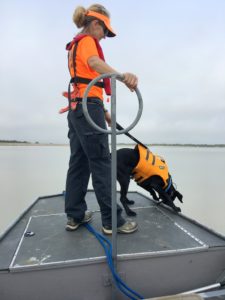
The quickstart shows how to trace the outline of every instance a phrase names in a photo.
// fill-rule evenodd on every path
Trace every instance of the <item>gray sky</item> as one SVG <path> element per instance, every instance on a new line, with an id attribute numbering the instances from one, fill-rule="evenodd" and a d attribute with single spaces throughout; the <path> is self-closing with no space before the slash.
<path id="1" fill-rule="evenodd" d="M 144 102 L 144 110 L 141 120 L 131 133 L 145 143 L 225 143 L 225 0 L 143 0 L 138 2 L 134 0 L 119 0 L 98 1 L 107 7 L 111 14 L 112 25 L 118 37 L 101 41 L 107 62 L 120 72 L 131 71 L 139 76 L 139 86 Z M 32 1 L 28 0 L 0 0 L 0 34 L 1 38 L 0 55 L 0 139 L 13 139 L 33 141 L 67 143 L 67 121 L 66 114 L 60 116 L 57 111 L 66 104 L 66 100 L 61 96 L 61 92 L 67 89 L 69 77 L 65 44 L 72 39 L 77 30 L 72 21 L 72 15 L 75 7 L 80 4 L 87 7 L 97 1 L 47 0 Z M 119 84 L 117 98 L 117 117 L 120 124 L 127 127 L 132 121 L 137 111 L 137 96 Z M 117 141 L 131 142 L 127 137 L 120 136 Z"/>

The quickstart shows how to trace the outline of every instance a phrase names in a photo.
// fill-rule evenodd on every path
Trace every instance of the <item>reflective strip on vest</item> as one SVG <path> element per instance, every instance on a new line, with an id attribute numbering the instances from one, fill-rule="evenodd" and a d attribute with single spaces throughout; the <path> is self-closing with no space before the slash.
<path id="1" fill-rule="evenodd" d="M 137 165 L 133 170 L 133 174 L 135 181 L 139 184 L 146 180 L 147 179 L 155 175 L 160 176 L 163 180 L 165 184 L 164 188 L 168 185 L 168 181 L 169 177 L 168 167 L 165 161 L 162 157 L 155 155 L 149 150 L 138 144 L 137 147 L 138 147 L 139 155 L 139 161 Z"/>

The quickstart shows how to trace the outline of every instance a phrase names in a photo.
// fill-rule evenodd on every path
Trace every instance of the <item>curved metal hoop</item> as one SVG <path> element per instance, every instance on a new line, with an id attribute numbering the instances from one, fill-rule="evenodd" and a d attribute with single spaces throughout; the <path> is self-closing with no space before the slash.
<path id="1" fill-rule="evenodd" d="M 115 73 L 108 73 L 99 76 L 92 80 L 88 85 L 85 91 L 83 98 L 82 105 L 84 114 L 86 118 L 90 125 L 91 125 L 97 130 L 103 133 L 112 134 L 112 130 L 110 130 L 104 129 L 98 126 L 91 118 L 88 112 L 87 105 L 87 97 L 90 90 L 92 86 L 100 80 L 104 78 L 114 78 L 118 80 L 122 80 L 123 78 L 122 76 Z M 142 97 L 138 88 L 135 89 L 135 90 L 139 103 L 139 107 L 138 112 L 135 119 L 130 126 L 122 130 L 116 131 L 117 135 L 126 133 L 136 126 L 135 125 L 138 123 L 142 114 L 143 108 L 143 102 Z"/>

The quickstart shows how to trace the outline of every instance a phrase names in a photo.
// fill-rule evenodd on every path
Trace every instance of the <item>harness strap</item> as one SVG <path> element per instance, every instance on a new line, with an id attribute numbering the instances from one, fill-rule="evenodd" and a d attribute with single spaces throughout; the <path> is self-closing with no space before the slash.
<path id="1" fill-rule="evenodd" d="M 170 175 L 169 177 L 169 181 L 167 187 L 165 188 L 165 192 L 167 192 L 170 188 L 172 184 L 172 179 Z"/>
<path id="2" fill-rule="evenodd" d="M 87 103 L 98 104 L 101 106 L 105 106 L 103 104 L 103 101 L 97 98 L 93 97 L 87 97 Z M 74 99 L 71 99 L 71 102 L 80 103 L 82 103 L 83 99 L 84 98 L 80 98 L 78 97 Z"/>
<path id="3" fill-rule="evenodd" d="M 86 78 L 77 76 L 76 77 L 72 77 L 70 81 L 70 83 L 78 84 L 77 83 L 89 84 L 93 79 Z M 94 85 L 101 88 L 104 88 L 104 83 L 102 82 L 96 82 Z"/>
<path id="4" fill-rule="evenodd" d="M 74 72 L 74 77 L 76 73 L 76 52 L 78 45 L 78 43 L 75 43 L 73 51 L 73 56 L 72 61 Z M 71 99 L 72 101 L 71 96 L 71 79 L 68 85 L 68 102 L 69 108 L 71 111 Z M 70 72 L 69 59 L 69 51 L 68 53 L 68 68 Z M 77 84 L 74 81 L 75 85 Z"/>

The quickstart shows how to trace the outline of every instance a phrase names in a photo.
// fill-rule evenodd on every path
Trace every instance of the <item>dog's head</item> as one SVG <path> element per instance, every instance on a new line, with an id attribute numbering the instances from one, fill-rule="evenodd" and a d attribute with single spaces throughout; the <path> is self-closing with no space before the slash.
<path id="1" fill-rule="evenodd" d="M 181 209 L 174 204 L 174 200 L 177 198 L 182 203 L 183 203 L 182 198 L 183 200 L 183 195 L 177 190 L 175 188 L 172 181 L 172 177 L 170 175 L 169 180 L 169 182 L 166 188 L 160 193 L 160 197 L 164 203 L 172 208 L 177 212 L 181 212 Z"/>
<path id="2" fill-rule="evenodd" d="M 178 198 L 178 200 L 182 203 L 183 196 L 182 195 L 174 186 L 171 176 L 169 174 L 169 179 L 168 183 L 166 187 L 163 187 L 165 184 L 164 180 L 161 177 L 157 176 L 152 176 L 151 180 L 144 186 L 143 187 L 149 191 L 154 200 L 158 201 L 159 205 L 161 203 L 167 204 L 166 205 L 171 207 L 174 211 L 179 212 L 181 212 L 181 209 L 174 204 L 175 199 Z M 155 191 L 156 192 L 158 193 L 156 195 Z"/>

